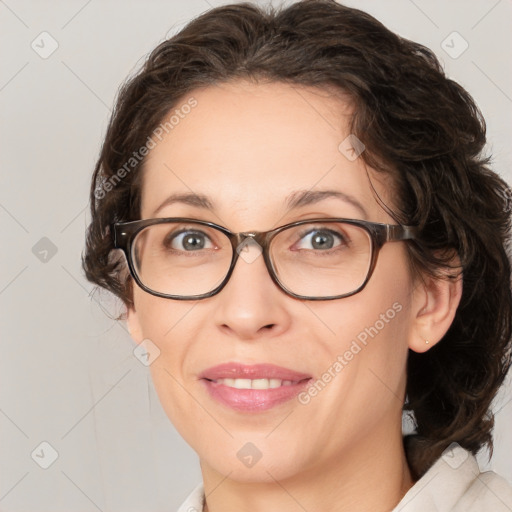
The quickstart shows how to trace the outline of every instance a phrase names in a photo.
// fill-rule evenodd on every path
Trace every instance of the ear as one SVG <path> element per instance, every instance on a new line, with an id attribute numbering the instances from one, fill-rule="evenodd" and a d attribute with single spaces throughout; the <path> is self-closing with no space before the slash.
<path id="1" fill-rule="evenodd" d="M 144 338 L 142 332 L 142 331 L 138 317 L 138 315 L 133 305 L 128 308 L 126 315 L 127 324 L 130 335 L 134 341 L 138 344 L 140 344 Z"/>
<path id="2" fill-rule="evenodd" d="M 417 278 L 415 288 L 413 292 L 412 309 L 413 318 L 412 327 L 409 339 L 409 349 L 419 353 L 425 352 L 440 341 L 449 329 L 454 319 L 462 294 L 462 271 L 455 276 L 451 277 L 447 274 L 441 277 L 434 277 L 423 275 Z M 457 256 L 453 261 L 460 268 L 460 261 Z"/>

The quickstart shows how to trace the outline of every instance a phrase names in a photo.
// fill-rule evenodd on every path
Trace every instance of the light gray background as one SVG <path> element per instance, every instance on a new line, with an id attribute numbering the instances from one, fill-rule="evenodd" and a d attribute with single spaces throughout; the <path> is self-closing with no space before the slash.
<path id="1" fill-rule="evenodd" d="M 177 434 L 160 407 L 147 370 L 132 354 L 134 346 L 124 325 L 108 318 L 104 311 L 115 314 L 119 307 L 106 294 L 89 295 L 92 287 L 83 279 L 80 261 L 88 215 L 88 189 L 91 174 L 119 84 L 155 45 L 203 10 L 226 2 L 210 0 L 123 1 L 119 0 L 59 1 L 0 0 L 0 67 L 1 150 L 0 215 L 2 242 L 0 273 L 1 349 L 0 366 L 0 511 L 174 511 L 201 477 L 196 455 Z M 396 32 L 431 47 L 445 64 L 448 74 L 473 93 L 488 122 L 490 149 L 495 157 L 495 169 L 511 182 L 510 132 L 512 115 L 511 38 L 512 1 L 508 0 L 450 1 L 403 0 L 381 1 L 364 0 L 346 2 L 370 12 Z M 510 391 L 503 390 L 497 403 L 495 450 L 490 466 L 512 481 L 512 406 Z M 49 462 L 50 449 L 38 446 L 45 440 L 58 452 L 58 459 L 45 471 L 34 461 Z M 51 38 L 39 35 L 46 30 L 59 45 L 53 54 L 44 59 L 31 48 L 32 41 L 40 53 L 51 49 Z M 470 44 L 467 50 L 455 59 L 441 45 L 455 56 L 465 43 L 451 32 L 456 31 Z"/>

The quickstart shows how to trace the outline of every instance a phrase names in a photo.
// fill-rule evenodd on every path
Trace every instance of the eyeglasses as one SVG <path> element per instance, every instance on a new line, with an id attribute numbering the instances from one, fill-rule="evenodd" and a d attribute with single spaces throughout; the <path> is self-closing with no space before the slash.
<path id="1" fill-rule="evenodd" d="M 159 297 L 180 300 L 194 300 L 207 298 L 219 293 L 227 283 L 239 258 L 251 263 L 261 255 L 272 279 L 279 288 L 292 297 L 309 300 L 328 300 L 344 298 L 360 292 L 368 282 L 376 265 L 378 252 L 385 243 L 392 241 L 413 240 L 416 236 L 416 227 L 386 224 L 343 218 L 322 218 L 302 220 L 281 226 L 269 231 L 233 233 L 226 228 L 210 222 L 188 218 L 154 218 L 113 224 L 114 247 L 125 252 L 131 276 L 144 291 Z"/>

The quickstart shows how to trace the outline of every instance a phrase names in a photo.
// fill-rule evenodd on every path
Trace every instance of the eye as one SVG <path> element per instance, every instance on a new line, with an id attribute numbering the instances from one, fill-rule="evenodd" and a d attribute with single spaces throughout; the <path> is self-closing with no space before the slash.
<path id="1" fill-rule="evenodd" d="M 182 251 L 196 251 L 204 249 L 212 249 L 214 246 L 210 238 L 204 233 L 200 231 L 190 230 L 183 231 L 169 235 L 165 241 L 165 246 L 171 249 Z"/>
<path id="2" fill-rule="evenodd" d="M 313 229 L 302 235 L 301 236 L 299 241 L 295 244 L 294 248 L 298 249 L 315 250 L 328 250 L 347 243 L 346 242 L 342 234 L 328 229 Z"/>

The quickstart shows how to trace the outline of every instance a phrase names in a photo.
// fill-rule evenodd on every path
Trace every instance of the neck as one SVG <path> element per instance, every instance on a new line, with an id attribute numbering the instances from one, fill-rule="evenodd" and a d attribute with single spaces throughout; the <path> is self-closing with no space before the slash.
<path id="1" fill-rule="evenodd" d="M 206 498 L 205 512 L 265 512 L 283 510 L 300 512 L 304 510 L 322 510 L 326 512 L 390 512 L 414 483 L 406 461 L 401 434 L 390 440 L 389 429 L 385 438 L 374 437 L 370 440 L 365 438 L 349 449 L 328 460 L 323 460 L 318 466 L 310 468 L 281 481 L 263 482 L 239 482 L 224 477 L 202 461 L 201 466 Z"/>

